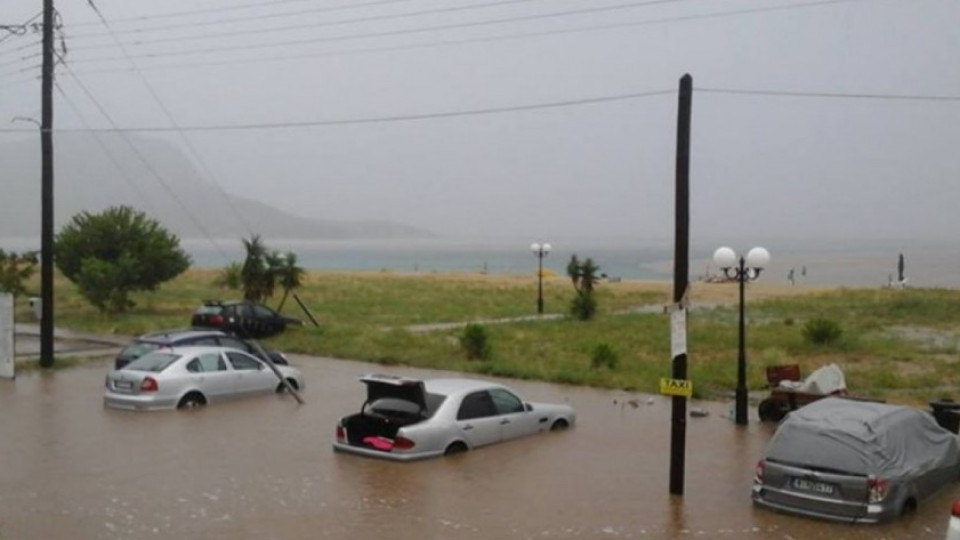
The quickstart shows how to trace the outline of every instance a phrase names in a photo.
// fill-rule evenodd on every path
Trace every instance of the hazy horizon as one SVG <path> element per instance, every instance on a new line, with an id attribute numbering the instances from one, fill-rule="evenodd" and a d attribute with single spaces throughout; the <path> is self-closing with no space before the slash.
<path id="1" fill-rule="evenodd" d="M 95 0 L 105 25 L 88 2 L 58 3 L 66 53 L 57 69 L 55 142 L 69 133 L 96 139 L 105 129 L 163 141 L 182 150 L 207 183 L 298 216 L 337 221 L 386 220 L 456 238 L 505 238 L 532 241 L 572 238 L 673 238 L 677 81 L 686 72 L 694 79 L 691 157 L 691 238 L 743 248 L 774 239 L 824 239 L 825 243 L 878 239 L 948 242 L 960 225 L 960 143 L 960 33 L 955 31 L 960 4 L 946 0 L 761 0 L 625 2 L 586 0 L 391 0 L 354 4 L 324 0 L 243 1 L 237 0 L 138 2 Z M 0 33 L 0 143 L 26 138 L 40 144 L 31 120 L 39 119 L 38 36 Z M 41 9 L 36 2 L 13 0 L 4 3 L 4 25 L 27 21 Z M 161 182 L 140 167 L 116 173 L 144 186 Z M 58 184 L 91 180 L 74 167 L 56 170 Z"/>

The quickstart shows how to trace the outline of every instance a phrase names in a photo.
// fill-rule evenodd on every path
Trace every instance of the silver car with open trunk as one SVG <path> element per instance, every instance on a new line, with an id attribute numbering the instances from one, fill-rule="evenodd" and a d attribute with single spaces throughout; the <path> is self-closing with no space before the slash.
<path id="1" fill-rule="evenodd" d="M 333 444 L 334 450 L 373 457 L 404 461 L 455 453 L 540 432 L 564 429 L 575 424 L 575 412 L 568 405 L 525 402 L 511 389 L 493 382 L 467 379 L 435 379 L 426 381 L 383 375 L 368 375 L 359 379 L 367 386 L 367 396 L 359 412 L 341 418 L 336 427 L 336 438 Z"/>

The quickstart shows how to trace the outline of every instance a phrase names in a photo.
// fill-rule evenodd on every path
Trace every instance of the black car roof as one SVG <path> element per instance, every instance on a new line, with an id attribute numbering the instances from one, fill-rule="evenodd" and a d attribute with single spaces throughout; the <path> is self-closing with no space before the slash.
<path id="1" fill-rule="evenodd" d="M 146 341 L 158 343 L 171 343 L 187 339 L 215 336 L 222 337 L 230 335 L 222 331 L 211 329 L 207 330 L 203 329 L 174 329 L 145 334 L 137 338 L 138 341 Z"/>

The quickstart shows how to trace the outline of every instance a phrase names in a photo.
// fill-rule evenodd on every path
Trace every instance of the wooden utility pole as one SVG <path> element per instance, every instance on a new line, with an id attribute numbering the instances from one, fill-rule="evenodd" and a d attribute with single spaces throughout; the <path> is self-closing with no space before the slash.
<path id="1" fill-rule="evenodd" d="M 55 15 L 53 0 L 44 0 L 43 8 L 42 67 L 42 109 L 41 132 L 42 169 L 41 186 L 41 330 L 40 366 L 47 368 L 52 367 L 54 361 L 53 354 L 54 305 L 53 284 L 53 265 L 54 205 L 53 190 L 54 170 L 52 130 L 53 120 L 54 31 Z"/>
<path id="2" fill-rule="evenodd" d="M 675 216 L 675 239 L 673 309 L 671 313 L 671 325 L 672 379 L 685 381 L 687 377 L 685 298 L 688 285 L 689 247 L 689 162 L 692 91 L 692 78 L 688 73 L 680 79 L 677 134 Z M 675 395 L 672 399 L 670 483 L 670 493 L 682 495 L 684 490 L 686 417 L 687 413 L 686 397 Z"/>

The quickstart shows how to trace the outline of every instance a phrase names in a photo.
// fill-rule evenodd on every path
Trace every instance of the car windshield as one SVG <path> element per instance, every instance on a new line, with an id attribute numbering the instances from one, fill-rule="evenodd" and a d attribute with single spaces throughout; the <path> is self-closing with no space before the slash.
<path id="1" fill-rule="evenodd" d="M 141 341 L 135 341 L 123 349 L 119 354 L 119 358 L 126 360 L 132 360 L 140 357 L 161 347 L 161 344 Z"/>
<path id="2" fill-rule="evenodd" d="M 135 371 L 145 371 L 158 373 L 165 369 L 178 359 L 181 355 L 165 352 L 152 352 L 141 357 L 127 365 L 124 369 Z"/>
<path id="3" fill-rule="evenodd" d="M 196 314 L 207 315 L 219 314 L 222 310 L 222 306 L 216 305 L 205 305 L 200 307 L 196 310 Z"/>

